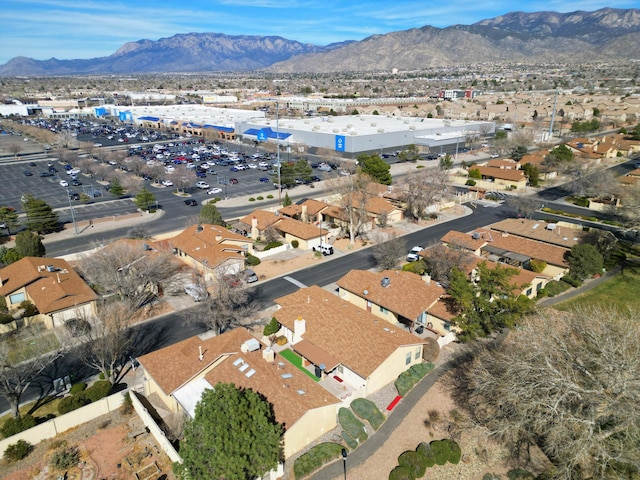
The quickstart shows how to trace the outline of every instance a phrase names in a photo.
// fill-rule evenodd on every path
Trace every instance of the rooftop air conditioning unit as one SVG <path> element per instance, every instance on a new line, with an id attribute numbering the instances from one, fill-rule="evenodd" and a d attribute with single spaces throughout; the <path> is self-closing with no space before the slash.
<path id="1" fill-rule="evenodd" d="M 378 131 L 378 133 L 384 133 L 384 128 L 379 128 Z"/>
<path id="2" fill-rule="evenodd" d="M 478 232 L 474 232 L 472 235 L 472 239 L 476 240 L 480 239 L 480 234 Z"/>
<path id="3" fill-rule="evenodd" d="M 369 125 L 373 127 L 377 126 L 377 123 L 373 122 Z"/>
<path id="4" fill-rule="evenodd" d="M 381 280 L 381 286 L 385 288 L 389 286 L 390 284 L 390 278 L 388 277 L 383 277 Z"/>

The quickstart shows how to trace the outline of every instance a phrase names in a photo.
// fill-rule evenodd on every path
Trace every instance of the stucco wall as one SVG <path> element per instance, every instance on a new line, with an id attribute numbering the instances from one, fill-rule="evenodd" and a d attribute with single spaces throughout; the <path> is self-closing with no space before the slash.
<path id="1" fill-rule="evenodd" d="M 367 387 L 367 397 L 390 383 L 394 382 L 400 374 L 415 364 L 422 363 L 422 345 L 407 346 L 400 347 L 383 362 L 371 375 L 368 380 Z M 411 360 L 409 364 L 405 363 L 406 354 L 411 353 Z"/>
<path id="2" fill-rule="evenodd" d="M 338 404 L 335 404 L 307 411 L 296 423 L 286 430 L 284 437 L 284 454 L 285 460 L 309 445 L 319 437 L 325 433 L 333 429 L 337 424 L 337 414 Z"/>

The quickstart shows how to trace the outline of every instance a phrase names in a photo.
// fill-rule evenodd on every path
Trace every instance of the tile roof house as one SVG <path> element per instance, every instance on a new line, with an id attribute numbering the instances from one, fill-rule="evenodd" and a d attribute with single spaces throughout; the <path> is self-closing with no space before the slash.
<path id="1" fill-rule="evenodd" d="M 430 280 L 428 276 L 422 277 L 414 273 L 397 270 L 388 270 L 381 272 L 373 272 L 365 270 L 352 270 L 336 282 L 338 286 L 338 295 L 343 299 L 357 306 L 394 325 L 400 326 L 405 325 L 412 331 L 421 326 L 427 327 L 427 312 L 445 292 L 444 288 Z M 447 332 L 435 332 L 441 336 Z"/>
<path id="2" fill-rule="evenodd" d="M 367 397 L 396 379 L 398 375 L 416 363 L 421 363 L 424 341 L 400 327 L 393 326 L 374 315 L 317 286 L 311 286 L 275 300 L 279 308 L 273 314 L 281 326 L 279 334 L 285 336 L 291 344 L 291 348 L 301 356 L 306 364 L 315 366 L 321 377 L 336 376 L 353 390 L 354 397 Z"/>
<path id="3" fill-rule="evenodd" d="M 247 253 L 252 253 L 252 241 L 240 234 L 234 233 L 219 225 L 200 224 L 190 226 L 176 236 L 167 240 L 168 245 L 173 249 L 175 255 L 182 261 L 198 270 L 206 280 L 215 280 L 226 274 L 235 274 L 244 269 L 244 264 Z"/>
<path id="4" fill-rule="evenodd" d="M 545 287 L 550 280 L 549 277 L 531 271 L 478 257 L 474 259 L 470 265 L 466 265 L 463 271 L 467 274 L 470 280 L 477 278 L 478 272 L 478 265 L 483 262 L 489 269 L 502 268 L 510 268 L 518 271 L 511 279 L 511 285 L 513 285 L 513 291 L 515 295 L 524 295 L 531 299 L 535 298 L 540 290 Z"/>
<path id="5" fill-rule="evenodd" d="M 249 388 L 265 397 L 272 405 L 276 421 L 284 425 L 285 431 L 283 438 L 285 459 L 290 457 L 336 426 L 337 411 L 341 403 L 337 398 L 270 348 L 264 346 L 244 328 L 238 328 L 216 336 L 195 336 L 137 358 L 144 373 L 144 395 L 156 395 L 171 413 L 184 412 L 193 418 L 196 406 L 204 390 L 214 388 L 218 382 L 232 383 L 239 388 Z"/>
<path id="6" fill-rule="evenodd" d="M 491 182 L 497 185 L 508 187 L 514 185 L 519 189 L 524 189 L 526 186 L 527 180 L 523 171 L 518 169 L 513 169 L 497 168 L 486 166 L 476 166 L 471 167 L 477 169 L 481 176 L 483 182 Z"/>
<path id="7" fill-rule="evenodd" d="M 489 225 L 489 229 L 499 232 L 503 232 L 520 237 L 527 238 L 567 248 L 583 242 L 589 237 L 590 233 L 583 230 L 583 228 L 577 225 L 562 221 L 550 223 L 543 220 L 537 220 L 521 218 L 509 218 Z"/>
<path id="8" fill-rule="evenodd" d="M 97 295 L 71 267 L 66 260 L 55 258 L 25 257 L 0 270 L 0 293 L 5 299 L 8 309 L 18 308 L 21 302 L 27 300 L 33 303 L 40 313 L 40 317 L 47 328 L 52 328 L 62 325 L 66 319 L 81 317 L 93 317 L 96 313 L 96 303 Z"/>
<path id="9" fill-rule="evenodd" d="M 247 225 L 250 229 L 250 236 L 254 239 L 264 236 L 268 228 L 272 228 L 284 238 L 285 243 L 290 243 L 295 239 L 298 243 L 298 247 L 304 250 L 309 249 L 320 244 L 327 239 L 330 232 L 319 225 L 298 220 L 280 213 L 280 210 L 273 212 L 262 210 L 254 210 L 252 213 L 240 219 L 241 223 Z M 293 213 L 297 210 L 288 208 L 287 212 Z"/>

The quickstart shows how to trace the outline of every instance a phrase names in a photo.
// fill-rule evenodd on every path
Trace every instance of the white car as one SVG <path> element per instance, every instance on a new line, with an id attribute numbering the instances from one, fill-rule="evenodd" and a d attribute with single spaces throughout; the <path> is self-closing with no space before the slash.
<path id="1" fill-rule="evenodd" d="M 205 288 L 199 285 L 189 284 L 184 286 L 185 293 L 189 295 L 193 298 L 195 302 L 199 302 L 208 296 L 208 293 Z"/>
<path id="2" fill-rule="evenodd" d="M 216 187 L 209 189 L 207 192 L 208 195 L 219 194 L 217 193 L 222 193 L 222 189 L 217 187 Z"/>
<path id="3" fill-rule="evenodd" d="M 492 155 L 491 153 L 490 158 L 495 159 L 495 158 L 499 158 L 499 154 L 495 153 L 493 154 Z"/>
<path id="4" fill-rule="evenodd" d="M 407 255 L 406 260 L 409 262 L 413 262 L 419 260 L 419 253 L 423 250 L 423 246 L 414 246 L 409 252 Z"/>
<path id="5" fill-rule="evenodd" d="M 162 180 L 161 184 L 164 186 L 169 187 L 174 185 L 172 181 L 170 180 Z"/>
<path id="6" fill-rule="evenodd" d="M 211 186 L 207 183 L 203 181 L 198 181 L 195 186 L 200 189 L 209 189 L 210 187 Z"/>
<path id="7" fill-rule="evenodd" d="M 81 170 L 76 168 L 74 168 L 72 169 L 67 171 L 67 175 L 77 175 L 81 173 Z"/>
<path id="8" fill-rule="evenodd" d="M 65 180 L 60 180 L 59 185 L 60 183 L 60 186 L 64 187 L 68 187 L 69 185 L 67 181 Z"/>
<path id="9" fill-rule="evenodd" d="M 245 166 L 249 168 L 250 169 L 257 169 L 257 165 L 253 163 L 250 163 Z"/>
<path id="10" fill-rule="evenodd" d="M 269 165 L 267 162 L 260 162 L 258 165 L 258 167 L 262 168 L 266 168 L 270 166 Z"/>

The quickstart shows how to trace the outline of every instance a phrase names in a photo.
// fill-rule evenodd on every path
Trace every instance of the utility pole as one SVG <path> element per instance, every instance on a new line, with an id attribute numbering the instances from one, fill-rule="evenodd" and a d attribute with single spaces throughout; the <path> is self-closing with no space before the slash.
<path id="1" fill-rule="evenodd" d="M 558 91 L 556 90 L 554 99 L 554 103 L 552 113 L 549 130 L 549 141 L 551 140 L 552 136 L 553 129 L 555 117 L 557 101 L 558 93 Z"/>
<path id="2" fill-rule="evenodd" d="M 70 194 L 68 187 L 67 186 L 66 190 L 68 198 L 71 214 L 74 227 L 75 236 L 79 234 L 78 230 L 75 215 L 73 206 L 71 201 Z"/>
<path id="3" fill-rule="evenodd" d="M 277 161 L 278 183 L 278 194 L 279 206 L 282 206 L 282 194 L 281 173 L 280 152 L 279 129 L 279 106 L 278 101 L 275 102 L 276 110 L 276 134 L 277 156 Z"/>

